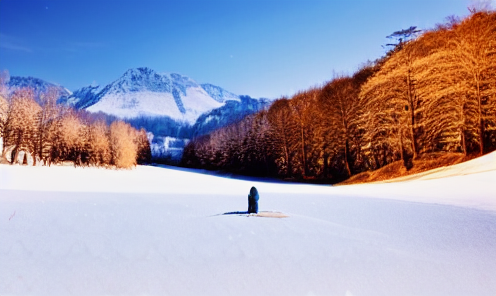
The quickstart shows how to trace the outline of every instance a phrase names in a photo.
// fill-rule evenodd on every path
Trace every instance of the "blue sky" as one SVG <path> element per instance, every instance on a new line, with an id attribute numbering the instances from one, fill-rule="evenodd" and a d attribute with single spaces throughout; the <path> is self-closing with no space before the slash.
<path id="1" fill-rule="evenodd" d="M 414 25 L 427 30 L 451 15 L 467 16 L 470 0 L 320 0 L 293 1 L 283 0 L 165 1 L 153 0 L 0 0 L 0 69 L 7 69 L 11 76 L 32 76 L 62 85 L 72 90 L 94 83 L 105 85 L 119 78 L 127 69 L 145 66 L 160 72 L 171 72 L 186 75 L 200 83 L 212 83 L 237 94 L 274 98 L 294 93 L 329 80 L 336 74 L 351 74 L 364 62 L 378 58 L 384 54 L 383 44 L 389 41 L 384 37 L 393 32 Z"/>

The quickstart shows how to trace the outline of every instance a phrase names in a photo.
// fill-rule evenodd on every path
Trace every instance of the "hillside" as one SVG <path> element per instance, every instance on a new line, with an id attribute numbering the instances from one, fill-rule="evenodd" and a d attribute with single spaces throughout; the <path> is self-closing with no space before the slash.
<path id="1" fill-rule="evenodd" d="M 464 18 L 452 17 L 430 29 L 419 30 L 414 26 L 395 32 L 388 37 L 397 42 L 387 44 L 392 47 L 384 56 L 372 62 L 368 62 L 351 75 L 337 75 L 324 84 L 300 91 L 290 97 L 280 97 L 268 108 L 244 119 L 235 125 L 216 130 L 207 137 L 194 139 L 186 146 L 183 162 L 187 166 L 255 176 L 262 176 L 306 182 L 335 183 L 351 178 L 350 183 L 354 180 L 375 181 L 416 173 L 479 156 L 496 150 L 496 98 L 495 94 L 496 36 L 496 11 L 472 9 L 470 15 Z"/>
<path id="2" fill-rule="evenodd" d="M 425 180 L 467 173 L 471 174 L 495 169 L 496 160 L 496 152 L 493 152 L 477 158 L 467 157 L 459 153 L 444 153 L 430 154 L 413 161 L 413 168 L 407 171 L 401 161 L 397 161 L 375 171 L 365 172 L 355 175 L 337 185 L 344 185 L 375 182 L 393 182 L 415 180 L 420 179 Z"/>

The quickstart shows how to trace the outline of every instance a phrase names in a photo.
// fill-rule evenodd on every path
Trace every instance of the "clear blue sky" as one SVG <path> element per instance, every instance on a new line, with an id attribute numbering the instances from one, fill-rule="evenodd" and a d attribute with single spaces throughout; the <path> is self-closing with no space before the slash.
<path id="1" fill-rule="evenodd" d="M 127 69 L 145 66 L 160 72 L 173 72 L 188 76 L 200 83 L 212 83 L 237 94 L 247 94 L 253 97 L 277 98 L 331 80 L 333 73 L 350 74 L 368 60 L 374 60 L 384 54 L 383 44 L 389 41 L 384 37 L 395 31 L 415 25 L 422 29 L 431 28 L 451 15 L 467 16 L 470 0 L 323 0 L 319 1 L 305 0 L 232 0 L 216 1 L 162 0 L 0 0 L 0 69 L 8 69 L 11 76 L 32 76 L 62 85 L 73 90 L 96 82 L 103 86 L 120 77 Z"/>

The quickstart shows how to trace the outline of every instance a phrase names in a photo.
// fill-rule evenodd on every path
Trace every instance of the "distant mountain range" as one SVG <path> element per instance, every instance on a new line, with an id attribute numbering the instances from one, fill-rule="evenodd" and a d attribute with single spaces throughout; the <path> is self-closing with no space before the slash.
<path id="1" fill-rule="evenodd" d="M 64 87 L 35 78 L 29 77 L 11 77 L 8 86 L 11 91 L 24 87 L 32 87 L 37 95 L 51 87 L 58 88 L 60 96 L 57 102 L 94 113 L 100 112 L 126 120 L 138 128 L 144 127 L 151 133 L 149 138 L 152 145 L 152 151 L 155 157 L 166 156 L 173 159 L 179 158 L 182 152 L 182 148 L 191 137 L 206 134 L 216 129 L 233 123 L 249 115 L 269 106 L 271 101 L 267 99 L 255 99 L 248 96 L 239 96 L 213 84 L 199 84 L 190 78 L 179 74 L 171 73 L 160 73 L 148 68 L 137 68 L 126 71 L 119 79 L 103 87 L 92 85 L 71 92 Z"/>
<path id="2" fill-rule="evenodd" d="M 39 78 L 27 77 L 11 76 L 7 84 L 10 94 L 16 90 L 23 88 L 30 88 L 34 90 L 36 100 L 39 100 L 41 94 L 47 91 L 50 87 L 57 89 L 59 96 L 59 100 L 65 100 L 72 95 L 71 91 L 59 85 L 47 82 Z"/>

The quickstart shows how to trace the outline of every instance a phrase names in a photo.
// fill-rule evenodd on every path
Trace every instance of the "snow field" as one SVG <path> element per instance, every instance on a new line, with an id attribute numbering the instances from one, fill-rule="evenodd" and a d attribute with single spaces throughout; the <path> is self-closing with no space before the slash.
<path id="1" fill-rule="evenodd" d="M 150 167 L 119 171 L 93 168 L 53 167 L 28 167 L 0 165 L 0 295 L 493 295 L 496 290 L 496 213 L 494 183 L 495 170 L 433 180 L 336 187 L 253 182 L 216 177 L 180 170 Z M 246 211 L 248 191 L 254 184 L 259 190 L 261 211 L 280 211 L 290 216 L 280 219 L 221 214 L 236 211 Z"/>

